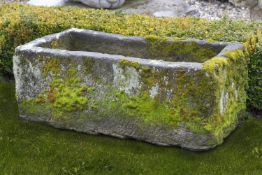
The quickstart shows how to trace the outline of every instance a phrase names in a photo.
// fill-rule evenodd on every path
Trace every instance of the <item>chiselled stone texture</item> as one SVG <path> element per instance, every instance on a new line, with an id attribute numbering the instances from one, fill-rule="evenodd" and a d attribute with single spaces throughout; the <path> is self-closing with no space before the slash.
<path id="1" fill-rule="evenodd" d="M 145 38 L 137 37 L 130 37 L 87 30 L 70 29 L 63 32 L 47 36 L 36 40 L 17 48 L 13 59 L 17 98 L 21 117 L 29 120 L 46 122 L 58 128 L 64 128 L 92 134 L 102 134 L 125 138 L 132 138 L 156 144 L 169 146 L 176 145 L 193 150 L 204 150 L 212 148 L 222 143 L 224 138 L 236 127 L 238 119 L 237 114 L 245 108 L 246 96 L 245 92 L 247 72 L 244 53 L 242 45 L 237 43 L 210 43 L 199 40 L 182 40 L 162 38 L 151 36 Z"/>
<path id="2" fill-rule="evenodd" d="M 96 8 L 114 9 L 122 6 L 125 2 L 125 0 L 72 0 L 70 1 L 75 1 L 80 2 L 91 7 Z"/>

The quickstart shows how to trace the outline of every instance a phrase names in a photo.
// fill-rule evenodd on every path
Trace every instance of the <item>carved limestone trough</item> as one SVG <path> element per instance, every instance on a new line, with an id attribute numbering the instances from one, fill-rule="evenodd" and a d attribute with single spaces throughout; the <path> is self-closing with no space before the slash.
<path id="1" fill-rule="evenodd" d="M 242 45 L 237 43 L 211 43 L 199 40 L 184 40 L 166 39 L 150 36 L 145 38 L 139 37 L 130 37 L 88 30 L 70 29 L 63 32 L 47 36 L 18 47 L 14 56 L 14 72 L 16 83 L 16 93 L 21 117 L 28 120 L 45 122 L 58 128 L 63 128 L 91 134 L 101 134 L 124 138 L 131 138 L 155 144 L 168 146 L 177 145 L 184 148 L 194 150 L 206 150 L 214 147 L 222 143 L 224 138 L 237 126 L 237 114 L 245 108 L 246 93 L 244 89 L 246 85 L 245 78 L 247 74 Z"/>

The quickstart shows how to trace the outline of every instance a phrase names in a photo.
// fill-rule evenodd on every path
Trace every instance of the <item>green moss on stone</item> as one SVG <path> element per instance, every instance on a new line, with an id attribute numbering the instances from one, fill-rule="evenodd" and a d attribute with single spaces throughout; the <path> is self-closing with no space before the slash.
<path id="1" fill-rule="evenodd" d="M 44 61 L 46 62 L 42 65 L 42 73 L 45 77 L 48 76 L 49 73 L 51 73 L 56 76 L 57 75 L 59 74 L 60 70 L 60 62 L 59 58 L 50 58 Z"/>
<path id="2" fill-rule="evenodd" d="M 77 75 L 76 65 L 71 65 L 67 71 L 63 76 L 60 67 L 61 62 L 57 59 L 49 59 L 42 67 L 43 72 L 45 76 L 51 72 L 53 75 L 52 79 L 47 88 L 44 92 L 40 93 L 37 97 L 24 102 L 29 110 L 30 111 L 38 110 L 38 106 L 47 106 L 52 113 L 52 117 L 58 118 L 62 117 L 64 113 L 78 111 L 82 111 L 87 108 L 88 102 L 88 93 L 92 91 L 93 89 L 82 83 L 80 79 Z"/>
<path id="3" fill-rule="evenodd" d="M 119 93 L 115 102 L 119 103 L 122 112 L 131 117 L 136 117 L 143 121 L 147 123 L 156 124 L 167 124 L 174 127 L 179 123 L 179 117 L 175 116 L 175 112 L 173 109 L 172 103 L 167 101 L 162 101 L 158 98 L 152 98 L 148 93 L 144 92 L 137 96 L 129 96 L 124 93 Z"/>
<path id="4" fill-rule="evenodd" d="M 95 61 L 91 58 L 85 58 L 84 62 L 83 63 L 83 69 L 86 75 L 87 74 L 91 74 L 93 71 L 93 66 L 95 65 Z"/>
<path id="5" fill-rule="evenodd" d="M 40 103 L 38 103 L 40 102 L 34 99 L 29 99 L 31 100 L 26 100 L 24 101 L 20 104 L 21 106 L 22 111 L 27 114 L 40 116 L 43 115 L 48 115 L 48 111 L 50 111 L 51 107 L 51 106 L 47 104 L 43 105 L 42 106 L 42 102 Z"/>
<path id="6" fill-rule="evenodd" d="M 225 54 L 225 57 L 214 57 L 213 59 L 209 60 L 204 63 L 204 69 L 208 74 L 212 78 L 216 88 L 215 95 L 216 103 L 218 107 L 216 107 L 213 115 L 208 119 L 208 123 L 205 127 L 209 130 L 213 132 L 217 139 L 221 139 L 233 129 L 237 124 L 238 120 L 237 116 L 240 111 L 245 110 L 246 106 L 246 101 L 247 97 L 246 93 L 247 81 L 247 61 L 248 59 L 245 54 L 242 50 L 237 50 L 235 51 L 231 51 Z"/>
<path id="7" fill-rule="evenodd" d="M 118 117 L 124 116 L 127 117 L 137 118 L 143 121 L 147 124 L 151 124 L 168 125 L 175 128 L 179 125 L 183 125 L 193 132 L 207 132 L 206 126 L 209 119 L 207 118 L 213 114 L 212 110 L 215 106 L 215 87 L 213 83 L 209 78 L 205 76 L 205 72 L 202 71 L 195 73 L 185 71 L 177 72 L 173 78 L 176 83 L 172 84 L 173 81 L 167 81 L 165 77 L 169 78 L 173 76 L 166 70 L 149 69 L 152 71 L 147 70 L 144 73 L 142 66 L 139 71 L 141 76 L 141 82 L 143 87 L 139 94 L 133 95 L 129 95 L 122 91 L 111 90 L 104 101 L 99 102 L 105 116 L 112 114 L 117 114 Z M 156 85 L 159 87 L 156 95 L 151 96 L 150 92 L 151 88 Z M 175 93 L 171 93 L 168 98 L 166 94 L 171 91 Z"/>
<path id="8" fill-rule="evenodd" d="M 59 40 L 55 40 L 50 43 L 50 48 L 54 49 L 58 49 L 60 45 L 59 42 Z"/>
<path id="9" fill-rule="evenodd" d="M 139 63 L 135 61 L 130 61 L 125 59 L 121 59 L 119 63 L 121 64 L 119 65 L 123 67 L 127 66 L 132 67 L 136 69 L 139 69 L 141 67 L 140 63 Z"/>
<path id="10" fill-rule="evenodd" d="M 184 61 L 199 62 L 203 62 L 217 55 L 217 52 L 212 49 L 211 47 L 205 46 L 201 46 L 197 43 L 193 41 L 189 42 L 178 41 L 174 39 L 175 40 L 168 40 L 168 38 L 159 37 L 155 36 L 147 36 L 146 38 L 148 42 L 148 52 L 152 58 L 161 58 L 165 60 L 166 61 Z"/>
<path id="11" fill-rule="evenodd" d="M 225 57 L 215 57 L 205 62 L 204 63 L 203 65 L 205 70 L 206 70 L 211 73 L 212 73 L 218 69 L 227 65 L 228 63 Z"/>

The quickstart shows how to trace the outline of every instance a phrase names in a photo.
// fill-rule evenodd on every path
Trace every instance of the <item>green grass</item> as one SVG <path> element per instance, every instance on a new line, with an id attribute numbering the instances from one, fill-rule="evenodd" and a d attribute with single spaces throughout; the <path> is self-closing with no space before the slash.
<path id="1" fill-rule="evenodd" d="M 134 175 L 139 174 L 187 175 L 211 175 L 215 174 L 220 175 L 262 175 L 262 120 L 250 118 L 237 129 L 226 141 L 223 145 L 211 151 L 199 153 L 187 151 L 174 147 L 170 148 L 154 146 L 148 144 L 130 140 L 123 140 L 102 136 L 92 136 L 69 131 L 59 130 L 42 124 L 23 121 L 18 118 L 18 114 L 17 107 L 14 95 L 14 83 L 2 83 L 0 86 L 0 175 L 63 175 L 110 174 L 114 175 L 119 174 L 130 174 Z"/>

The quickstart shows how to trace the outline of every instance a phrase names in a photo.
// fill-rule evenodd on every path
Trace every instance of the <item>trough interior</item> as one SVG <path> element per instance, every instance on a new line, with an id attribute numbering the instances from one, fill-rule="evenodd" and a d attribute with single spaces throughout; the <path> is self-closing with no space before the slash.
<path id="1" fill-rule="evenodd" d="M 126 37 L 116 37 L 111 35 L 95 34 L 90 33 L 86 32 L 72 32 L 65 34 L 58 39 L 55 39 L 50 42 L 42 44 L 41 47 L 60 49 L 71 51 L 78 51 L 97 52 L 106 54 L 117 55 L 122 55 L 128 57 L 134 57 L 148 59 L 161 60 L 175 62 L 197 62 L 201 63 L 217 55 L 221 50 L 227 46 L 225 45 L 218 45 L 206 43 L 201 44 L 196 42 L 183 41 L 179 41 L 161 40 L 157 41 L 148 39 L 143 40 L 135 37 L 131 37 L 127 39 Z"/>

